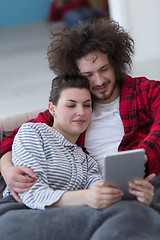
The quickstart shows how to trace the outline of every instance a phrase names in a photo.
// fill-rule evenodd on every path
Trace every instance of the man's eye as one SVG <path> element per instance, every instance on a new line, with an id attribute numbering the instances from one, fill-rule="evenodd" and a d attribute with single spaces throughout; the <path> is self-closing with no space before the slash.
<path id="1" fill-rule="evenodd" d="M 88 78 L 89 78 L 93 75 L 91 74 L 86 74 L 88 75 L 83 75 L 83 77 Z"/>
<path id="2" fill-rule="evenodd" d="M 108 70 L 109 70 L 109 66 L 106 67 L 101 69 L 102 72 L 104 72 Z"/>
<path id="3" fill-rule="evenodd" d="M 109 68 L 105 68 L 100 71 L 104 72 L 108 70 L 108 69 Z"/>

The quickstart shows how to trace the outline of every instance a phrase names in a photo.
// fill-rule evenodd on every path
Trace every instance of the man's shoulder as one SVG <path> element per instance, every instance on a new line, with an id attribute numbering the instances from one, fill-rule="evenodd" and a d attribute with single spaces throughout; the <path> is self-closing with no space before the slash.
<path id="1" fill-rule="evenodd" d="M 43 112 L 40 112 L 37 117 L 31 120 L 28 121 L 35 122 L 40 122 L 45 123 L 50 126 L 54 125 L 53 124 L 53 118 L 48 109 Z"/>
<path id="2" fill-rule="evenodd" d="M 127 75 L 124 82 L 122 89 L 122 91 L 123 91 L 127 89 L 131 89 L 133 91 L 134 89 L 141 88 L 148 88 L 148 87 L 150 88 L 152 86 L 160 86 L 160 81 L 154 80 L 149 79 L 145 77 L 132 77 L 128 75 Z"/>

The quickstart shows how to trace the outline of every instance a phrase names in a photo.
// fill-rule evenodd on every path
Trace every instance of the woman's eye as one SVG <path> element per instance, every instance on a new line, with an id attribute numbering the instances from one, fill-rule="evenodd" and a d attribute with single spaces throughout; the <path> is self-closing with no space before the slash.
<path id="1" fill-rule="evenodd" d="M 85 104 L 84 107 L 86 108 L 90 108 L 91 106 L 91 104 Z"/>
<path id="2" fill-rule="evenodd" d="M 67 105 L 68 108 L 74 108 L 76 106 L 74 105 Z"/>

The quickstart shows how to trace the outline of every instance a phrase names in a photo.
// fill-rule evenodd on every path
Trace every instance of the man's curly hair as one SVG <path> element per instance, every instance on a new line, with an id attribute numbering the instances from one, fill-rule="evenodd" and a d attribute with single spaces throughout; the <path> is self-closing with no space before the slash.
<path id="1" fill-rule="evenodd" d="M 79 72 L 76 64 L 76 60 L 89 54 L 96 51 L 99 51 L 107 54 L 110 63 L 113 67 L 115 71 L 117 83 L 121 86 L 125 75 L 131 67 L 132 61 L 132 56 L 134 53 L 134 41 L 129 35 L 116 21 L 106 18 L 100 18 L 84 25 L 81 22 L 71 28 L 67 27 L 55 31 L 51 30 L 51 37 L 52 41 L 48 49 L 48 54 L 47 52 L 50 68 L 54 73 L 58 75 L 63 74 L 75 74 Z"/>

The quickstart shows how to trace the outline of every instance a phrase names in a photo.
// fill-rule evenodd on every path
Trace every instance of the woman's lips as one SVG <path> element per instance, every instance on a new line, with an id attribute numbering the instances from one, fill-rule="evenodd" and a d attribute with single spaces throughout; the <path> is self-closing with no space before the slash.
<path id="1" fill-rule="evenodd" d="M 74 120 L 75 123 L 80 124 L 82 124 L 86 121 L 82 120 Z"/>

